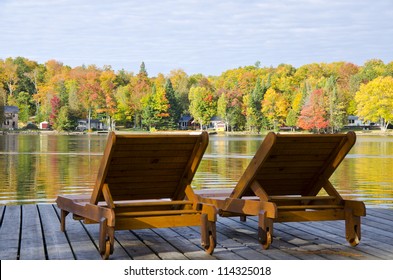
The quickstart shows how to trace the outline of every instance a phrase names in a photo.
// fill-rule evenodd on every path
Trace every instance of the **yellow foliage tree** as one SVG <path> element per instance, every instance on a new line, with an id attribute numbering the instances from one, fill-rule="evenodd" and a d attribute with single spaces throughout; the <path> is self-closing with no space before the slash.
<path id="1" fill-rule="evenodd" d="M 265 94 L 264 99 L 262 102 L 262 112 L 275 127 L 277 124 L 284 125 L 288 113 L 289 103 L 283 95 L 272 88 L 269 88 Z"/>
<path id="2" fill-rule="evenodd" d="M 357 106 L 357 113 L 359 117 L 366 121 L 376 122 L 381 121 L 381 129 L 386 130 L 389 124 L 393 122 L 393 78 L 389 76 L 385 77 L 378 77 L 366 84 L 361 84 L 359 92 L 356 92 L 355 99 Z"/>

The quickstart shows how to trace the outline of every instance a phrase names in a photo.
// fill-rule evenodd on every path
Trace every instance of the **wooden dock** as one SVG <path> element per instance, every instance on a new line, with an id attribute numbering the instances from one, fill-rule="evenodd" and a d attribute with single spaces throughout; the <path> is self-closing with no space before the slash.
<path id="1" fill-rule="evenodd" d="M 358 247 L 350 247 L 344 236 L 344 221 L 275 224 L 274 240 L 270 250 L 263 250 L 257 240 L 257 221 L 255 217 L 248 218 L 246 223 L 234 218 L 219 218 L 217 225 L 217 238 L 218 244 L 212 256 L 206 254 L 200 246 L 200 236 L 198 227 L 173 228 L 126 231 L 115 231 L 115 250 L 110 259 L 121 259 L 150 260 L 163 259 L 168 260 L 205 259 L 238 260 L 262 260 L 266 259 L 281 260 L 324 260 L 328 259 L 341 260 L 365 259 L 369 260 L 380 259 L 393 259 L 393 209 L 384 209 L 368 208 L 366 217 L 362 219 L 362 239 Z M 100 259 L 98 248 L 98 225 L 86 225 L 69 217 L 66 234 L 60 231 L 59 210 L 55 205 L 47 204 L 37 205 L 0 206 L 0 260 L 93 259 Z"/>

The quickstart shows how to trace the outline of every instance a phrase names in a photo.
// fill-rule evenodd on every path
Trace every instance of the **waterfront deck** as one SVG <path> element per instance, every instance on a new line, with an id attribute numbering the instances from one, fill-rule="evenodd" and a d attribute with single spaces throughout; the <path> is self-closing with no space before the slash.
<path id="1" fill-rule="evenodd" d="M 378 259 L 393 259 L 393 210 L 368 208 L 366 217 L 362 218 L 362 241 L 357 247 L 350 247 L 346 241 L 343 221 L 300 223 L 275 223 L 274 242 L 269 250 L 263 250 L 257 240 L 257 222 L 255 217 L 248 218 L 246 223 L 234 218 L 219 218 L 217 225 L 217 238 L 218 244 L 212 256 L 206 254 L 200 247 L 200 236 L 198 227 L 171 228 L 128 231 L 115 231 L 115 252 L 109 259 L 128 259 L 149 260 L 164 259 L 168 260 L 179 259 L 223 259 L 238 260 L 249 259 L 253 260 L 264 259 L 290 260 L 294 259 L 317 260 L 333 259 L 337 260 L 346 259 L 365 259 L 369 260 Z M 78 221 L 74 221 L 68 216 L 66 233 L 60 232 L 59 211 L 55 205 L 45 204 L 40 205 L 0 206 L 0 260 L 91 259 L 101 259 L 98 250 L 98 225 L 86 225 Z"/>

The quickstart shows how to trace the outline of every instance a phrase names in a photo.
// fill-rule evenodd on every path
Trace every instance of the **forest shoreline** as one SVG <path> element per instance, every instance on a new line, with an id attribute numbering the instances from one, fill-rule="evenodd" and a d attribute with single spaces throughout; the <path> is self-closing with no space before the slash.
<path id="1" fill-rule="evenodd" d="M 108 134 L 108 131 L 99 131 L 87 132 L 73 131 L 65 132 L 67 131 L 44 130 L 3 130 L 5 131 L 0 131 L 0 135 L 15 135 L 19 134 L 26 135 L 38 135 L 36 134 L 45 135 L 91 135 Z M 358 136 L 393 136 L 393 129 L 388 129 L 387 131 L 377 130 L 353 130 Z M 219 132 L 212 130 L 208 130 L 209 134 L 214 135 L 228 135 L 237 136 L 235 135 L 244 136 L 244 135 L 251 136 L 258 136 L 265 135 L 272 131 L 264 131 L 260 133 L 250 132 L 245 131 L 225 132 Z M 197 132 L 200 130 L 178 130 L 164 131 L 166 130 L 152 132 L 141 130 L 122 130 L 120 129 L 115 132 L 124 133 L 134 134 L 141 133 L 180 133 Z M 279 131 L 279 133 L 284 134 L 311 134 L 311 132 L 303 131 Z M 347 130 L 343 130 L 337 133 L 345 133 L 352 130 L 349 129 Z"/>

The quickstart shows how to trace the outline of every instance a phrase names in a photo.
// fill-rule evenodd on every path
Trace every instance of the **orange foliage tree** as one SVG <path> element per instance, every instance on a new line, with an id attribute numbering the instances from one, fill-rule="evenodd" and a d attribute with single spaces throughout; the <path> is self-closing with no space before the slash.
<path id="1" fill-rule="evenodd" d="M 324 95 L 322 89 L 317 89 L 312 92 L 308 100 L 302 109 L 300 116 L 298 120 L 298 126 L 303 129 L 319 131 L 328 127 L 329 121 L 325 119 L 327 113 L 325 109 L 324 102 Z"/>

